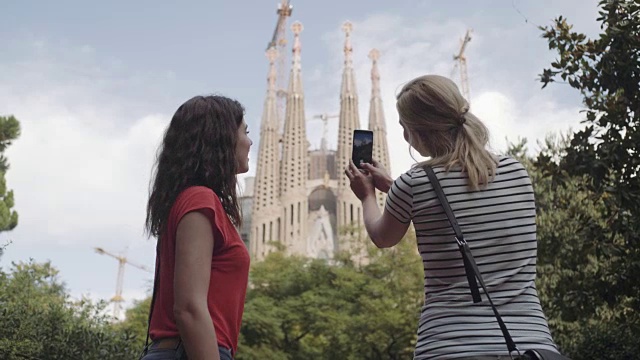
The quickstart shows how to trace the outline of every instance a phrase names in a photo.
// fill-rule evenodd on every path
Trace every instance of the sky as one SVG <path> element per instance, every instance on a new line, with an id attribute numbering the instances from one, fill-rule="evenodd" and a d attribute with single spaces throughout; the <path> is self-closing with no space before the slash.
<path id="1" fill-rule="evenodd" d="M 144 235 L 145 210 L 152 167 L 162 134 L 177 107 L 194 95 L 217 93 L 238 99 L 246 108 L 246 118 L 254 144 L 250 154 L 251 171 L 240 179 L 254 174 L 268 67 L 265 51 L 276 24 L 277 0 L 218 1 L 194 0 L 189 2 L 116 0 L 97 2 L 74 0 L 42 1 L 4 0 L 0 6 L 0 115 L 15 115 L 21 123 L 23 133 L 6 152 L 11 167 L 6 175 L 8 187 L 13 190 L 20 223 L 15 230 L 0 234 L 0 246 L 6 246 L 0 265 L 7 271 L 13 261 L 52 261 L 73 298 L 111 299 L 115 292 L 118 261 L 94 251 L 96 246 L 153 269 L 155 240 Z M 579 31 L 595 37 L 599 31 L 596 0 L 458 0 L 454 1 L 412 0 L 290 1 L 294 9 L 287 28 L 295 21 L 301 21 L 302 62 L 308 138 L 312 148 L 319 147 L 322 125 L 313 115 L 338 113 L 344 37 L 340 27 L 346 19 L 353 23 L 352 41 L 362 129 L 367 127 L 371 87 L 369 50 L 380 49 L 379 65 L 393 176 L 398 176 L 414 163 L 403 137 L 395 107 L 395 95 L 403 83 L 423 74 L 453 75 L 454 58 L 466 29 L 474 29 L 467 50 L 471 111 L 482 119 L 491 131 L 491 146 L 497 153 L 506 150 L 507 142 L 527 138 L 531 154 L 538 149 L 536 143 L 550 133 L 562 133 L 580 128 L 582 103 L 578 93 L 562 83 L 542 89 L 537 75 L 555 59 L 537 25 L 548 25 L 561 14 Z M 127 265 L 124 278 L 124 296 L 127 306 L 150 293 L 153 274 Z M 329 121 L 328 144 L 335 149 L 338 121 Z"/>

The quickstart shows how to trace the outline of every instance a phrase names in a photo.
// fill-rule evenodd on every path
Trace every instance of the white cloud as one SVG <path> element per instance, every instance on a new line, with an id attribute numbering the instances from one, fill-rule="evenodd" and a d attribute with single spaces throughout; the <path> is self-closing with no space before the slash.
<path id="1" fill-rule="evenodd" d="M 109 123 L 109 119 L 101 116 L 96 112 L 62 106 L 47 94 L 37 94 L 16 98 L 6 93 L 0 101 L 0 109 L 8 109 L 21 121 L 22 135 L 7 151 L 12 166 L 7 175 L 9 186 L 15 190 L 16 206 L 20 214 L 20 227 L 16 233 L 22 233 L 22 229 L 38 229 L 38 233 L 52 236 L 54 242 L 61 244 L 93 242 L 96 237 L 93 232 L 118 228 L 137 229 L 136 233 L 141 234 L 144 210 L 151 168 L 167 117 L 156 114 L 133 120 L 128 129 L 107 131 L 102 124 Z M 51 242 L 51 238 L 36 236 L 19 239 L 24 243 Z M 113 239 L 117 243 L 127 243 L 129 239 Z"/>
<path id="2" fill-rule="evenodd" d="M 150 177 L 156 150 L 170 116 L 166 114 L 140 111 L 130 98 L 117 92 L 140 79 L 112 75 L 113 68 L 102 68 L 86 47 L 57 49 L 66 56 L 63 60 L 50 53 L 51 47 L 43 42 L 37 46 L 33 55 L 26 56 L 27 60 L 4 64 L 0 72 L 0 114 L 14 114 L 21 123 L 22 135 L 6 151 L 12 168 L 7 173 L 7 186 L 15 191 L 16 209 L 19 214 L 19 225 L 13 232 L 1 234 L 0 239 L 10 238 L 13 242 L 5 251 L 2 261 L 23 261 L 31 257 L 39 262 L 51 260 L 75 298 L 88 293 L 92 299 L 110 299 L 114 294 L 103 289 L 115 288 L 117 261 L 94 253 L 92 248 L 99 246 L 113 253 L 126 252 L 130 260 L 153 268 L 155 241 L 148 241 L 142 232 Z M 152 275 L 135 269 L 126 269 L 124 289 L 126 302 L 144 297 L 145 287 Z"/>
<path id="3" fill-rule="evenodd" d="M 542 140 L 549 134 L 553 133 L 557 134 L 564 133 L 570 129 L 578 126 L 581 119 L 580 109 L 576 107 L 561 107 L 550 99 L 540 96 L 535 96 L 518 106 L 515 100 L 500 92 L 483 92 L 474 99 L 474 113 L 482 119 L 488 127 L 491 134 L 491 146 L 498 151 L 505 151 L 509 143 L 515 143 L 520 138 L 527 138 L 529 153 L 534 154 L 537 150 L 536 141 Z"/>

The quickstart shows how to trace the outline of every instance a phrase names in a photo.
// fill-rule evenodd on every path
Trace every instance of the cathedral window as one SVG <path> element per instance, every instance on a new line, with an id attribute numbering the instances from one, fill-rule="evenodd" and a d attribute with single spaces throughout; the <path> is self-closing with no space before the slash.
<path id="1" fill-rule="evenodd" d="M 354 221 L 354 217 L 353 204 L 350 204 L 350 222 L 353 223 Z"/>

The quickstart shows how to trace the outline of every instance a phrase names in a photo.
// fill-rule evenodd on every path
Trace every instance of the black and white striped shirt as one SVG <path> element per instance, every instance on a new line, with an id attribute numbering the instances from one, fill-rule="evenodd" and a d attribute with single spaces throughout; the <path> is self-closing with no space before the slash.
<path id="1" fill-rule="evenodd" d="M 536 348 L 557 351 L 540 304 L 535 286 L 537 248 L 534 195 L 530 179 L 524 167 L 512 157 L 501 157 L 495 178 L 487 187 L 474 191 L 467 187 L 468 177 L 458 169 L 451 169 L 447 174 L 442 167 L 433 167 L 486 282 L 488 289 L 514 340 L 520 349 Z M 484 295 L 481 303 L 473 304 L 463 264 L 452 229 L 423 168 L 415 167 L 399 177 L 388 193 L 386 210 L 403 223 L 414 222 L 418 248 L 423 260 L 425 279 L 425 297 L 418 328 L 418 336 L 414 359 L 448 359 L 486 355 L 508 355 L 506 344 L 492 311 Z"/>

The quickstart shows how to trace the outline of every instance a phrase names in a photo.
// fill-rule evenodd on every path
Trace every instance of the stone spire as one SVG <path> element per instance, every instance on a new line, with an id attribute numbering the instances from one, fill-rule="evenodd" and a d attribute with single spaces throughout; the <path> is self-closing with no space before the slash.
<path id="1" fill-rule="evenodd" d="M 283 155 L 281 165 L 282 173 L 280 192 L 283 210 L 281 241 L 289 252 L 298 253 L 306 250 L 308 201 L 306 191 L 306 185 L 308 166 L 308 143 L 306 139 L 304 100 L 301 71 L 301 51 L 300 34 L 303 29 L 301 22 L 297 22 L 292 25 L 292 30 L 294 34 L 293 57 L 286 102 L 286 108 L 283 141 Z"/>
<path id="2" fill-rule="evenodd" d="M 345 22 L 342 28 L 345 33 L 344 54 L 345 55 L 340 98 L 340 108 L 337 150 L 338 185 L 337 204 L 338 229 L 343 229 L 352 226 L 363 226 L 361 212 L 361 203 L 355 196 L 349 187 L 348 180 L 343 173 L 351 158 L 353 135 L 353 131 L 360 127 L 358 108 L 358 98 L 356 88 L 354 71 L 352 63 L 352 53 L 351 38 L 352 24 L 349 22 Z"/>
<path id="3" fill-rule="evenodd" d="M 353 26 L 352 26 L 351 22 L 348 21 L 343 24 L 342 29 L 345 33 L 344 54 L 345 55 L 344 62 L 344 68 L 342 78 L 341 92 L 341 96 L 344 96 L 346 94 L 350 94 L 357 98 L 357 91 L 355 85 L 355 78 L 353 68 L 352 56 L 353 50 L 351 42 L 351 34 Z"/>
<path id="4" fill-rule="evenodd" d="M 268 49 L 266 54 L 269 61 L 269 69 L 266 98 L 264 104 L 260 130 L 260 140 L 255 183 L 252 216 L 252 227 L 250 243 L 250 251 L 253 258 L 262 259 L 269 250 L 269 242 L 279 239 L 280 225 L 281 221 L 279 212 L 281 208 L 279 200 L 280 170 L 278 124 L 276 85 L 277 76 L 275 62 L 278 56 L 277 50 L 273 47 Z"/>
<path id="5" fill-rule="evenodd" d="M 369 130 L 373 131 L 374 135 L 374 139 L 373 158 L 376 160 L 390 172 L 389 154 L 387 141 L 387 137 L 385 119 L 380 89 L 380 76 L 378 68 L 378 60 L 380 56 L 380 52 L 376 49 L 372 49 L 369 53 L 369 57 L 372 61 L 372 68 L 371 73 L 372 87 L 369 116 Z M 379 205 L 383 208 L 386 196 L 386 194 L 377 191 L 377 197 Z"/>

